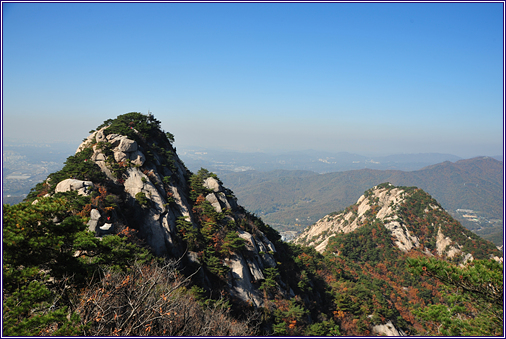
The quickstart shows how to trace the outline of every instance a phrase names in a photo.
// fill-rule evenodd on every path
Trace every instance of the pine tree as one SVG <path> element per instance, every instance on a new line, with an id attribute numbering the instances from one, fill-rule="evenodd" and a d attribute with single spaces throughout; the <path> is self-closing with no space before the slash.
<path id="1" fill-rule="evenodd" d="M 431 258 L 407 259 L 412 272 L 429 276 L 438 279 L 446 285 L 443 292 L 447 299 L 447 304 L 430 305 L 416 312 L 419 317 L 436 325 L 438 332 L 432 334 L 456 336 L 464 335 L 468 336 L 502 336 L 503 332 L 503 264 L 493 260 L 476 260 L 464 266 L 457 266 L 448 262 Z"/>

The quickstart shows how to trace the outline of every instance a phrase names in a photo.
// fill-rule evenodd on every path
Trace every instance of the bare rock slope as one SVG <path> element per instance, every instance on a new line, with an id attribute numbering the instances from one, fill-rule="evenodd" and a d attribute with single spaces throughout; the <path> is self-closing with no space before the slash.
<path id="1" fill-rule="evenodd" d="M 463 227 L 450 216 L 444 210 L 433 198 L 422 190 L 414 187 L 396 187 L 388 183 L 373 187 L 358 199 L 357 203 L 349 207 L 344 211 L 327 215 L 308 228 L 293 241 L 297 244 L 311 246 L 321 253 L 323 253 L 332 237 L 342 233 L 349 233 L 373 221 L 380 221 L 391 233 L 392 243 L 402 251 L 407 252 L 413 249 L 421 250 L 430 256 L 434 255 L 447 258 L 460 257 L 464 260 L 472 260 L 477 257 L 482 257 L 481 252 L 476 245 L 491 247 L 491 243 L 486 242 L 468 230 Z"/>

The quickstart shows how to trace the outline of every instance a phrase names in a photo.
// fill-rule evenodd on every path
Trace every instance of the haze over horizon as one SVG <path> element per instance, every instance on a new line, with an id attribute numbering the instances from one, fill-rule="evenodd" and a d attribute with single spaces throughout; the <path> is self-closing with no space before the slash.
<path id="1" fill-rule="evenodd" d="M 239 151 L 277 152 L 310 149 L 361 154 L 446 153 L 463 157 L 503 155 L 504 3 L 120 3 L 10 3 L 2 2 L 3 141 L 56 142 L 78 143 L 105 120 L 129 112 L 152 112 L 166 130 L 174 134 L 177 148 L 199 147 Z"/>

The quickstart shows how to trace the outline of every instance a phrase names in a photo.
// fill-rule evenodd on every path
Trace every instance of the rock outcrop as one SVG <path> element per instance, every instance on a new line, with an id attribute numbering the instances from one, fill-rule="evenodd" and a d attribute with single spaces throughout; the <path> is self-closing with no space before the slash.
<path id="1" fill-rule="evenodd" d="M 293 242 L 315 247 L 316 251 L 323 252 L 325 249 L 331 235 L 341 233 L 350 233 L 363 225 L 366 218 L 370 216 L 366 214 L 375 205 L 377 210 L 376 217 L 384 222 L 386 228 L 390 230 L 395 238 L 395 243 L 401 250 L 406 251 L 419 246 L 419 241 L 403 224 L 399 222 L 395 210 L 399 202 L 401 202 L 405 193 L 403 189 L 397 188 L 374 188 L 371 195 L 362 195 L 354 206 L 347 211 L 335 215 L 327 216 L 319 220 L 312 226 L 307 229 Z"/>
<path id="2" fill-rule="evenodd" d="M 85 196 L 89 195 L 91 191 L 93 188 L 93 182 L 89 181 L 85 181 L 74 179 L 67 179 L 58 183 L 55 189 L 55 193 L 61 192 L 76 191 L 77 191 L 79 195 L 85 195 Z"/>
<path id="3" fill-rule="evenodd" d="M 396 328 L 391 321 L 388 321 L 387 323 L 379 325 L 373 326 L 372 331 L 373 334 L 379 336 L 395 336 L 397 337 L 402 336 L 406 336 L 406 335 L 403 331 Z"/>
<path id="4" fill-rule="evenodd" d="M 449 224 L 457 224 L 436 201 L 423 191 L 413 187 L 396 187 L 389 184 L 381 184 L 369 190 L 359 198 L 356 204 L 351 206 L 344 211 L 325 216 L 307 229 L 293 241 L 296 243 L 311 246 L 321 253 L 325 251 L 330 239 L 334 236 L 343 233 L 349 233 L 375 220 L 380 221 L 386 229 L 390 231 L 393 244 L 403 252 L 408 252 L 414 249 L 420 250 L 426 254 L 449 258 L 460 256 L 463 261 L 473 260 L 473 255 L 464 250 L 465 244 L 478 237 L 471 232 L 459 225 L 452 228 Z M 457 232 L 455 227 L 459 227 Z"/>
<path id="5" fill-rule="evenodd" d="M 96 231 L 98 223 L 101 217 L 101 216 L 100 212 L 96 209 L 92 209 L 90 212 L 90 218 L 88 222 L 88 227 L 89 231 L 94 232 Z"/>
<path id="6" fill-rule="evenodd" d="M 197 202 L 191 199 L 189 193 L 192 189 L 189 179 L 192 175 L 177 156 L 171 142 L 157 126 L 146 124 L 141 120 L 149 121 L 149 117 L 136 115 L 133 120 L 138 120 L 111 129 L 111 122 L 93 132 L 79 145 L 76 154 L 85 150 L 91 150 L 91 156 L 85 160 L 95 163 L 100 171 L 104 173 L 109 183 L 67 179 L 57 184 L 56 192 L 74 190 L 83 195 L 88 195 L 95 189 L 95 197 L 99 196 L 103 201 L 113 190 L 115 198 L 109 197 L 109 203 L 116 201 L 122 206 L 117 212 L 115 207 L 94 207 L 89 214 L 88 229 L 98 236 L 113 234 L 125 226 L 135 228 L 157 256 L 184 257 L 187 264 L 194 268 L 211 265 L 202 256 L 202 251 L 196 252 L 189 250 L 188 245 L 179 229 L 182 220 L 197 234 L 203 226 L 203 220 L 213 219 L 216 235 L 214 240 L 219 251 L 227 233 L 235 232 L 244 244 L 241 250 L 231 251 L 225 258 L 220 260 L 223 266 L 228 268 L 228 285 L 232 296 L 256 306 L 263 305 L 263 294 L 259 292 L 260 283 L 265 279 L 263 272 L 266 268 L 277 266 L 274 257 L 276 248 L 260 229 L 254 228 L 238 228 L 239 224 L 247 225 L 251 223 L 231 191 L 224 187 L 214 175 L 203 176 L 201 185 L 207 190 Z M 202 215 L 202 201 L 208 202 L 219 217 Z M 204 269 L 198 275 L 202 285 L 211 288 L 211 280 Z M 217 255 L 223 256 L 225 252 L 221 250 Z M 215 258 L 212 265 L 219 265 Z"/>

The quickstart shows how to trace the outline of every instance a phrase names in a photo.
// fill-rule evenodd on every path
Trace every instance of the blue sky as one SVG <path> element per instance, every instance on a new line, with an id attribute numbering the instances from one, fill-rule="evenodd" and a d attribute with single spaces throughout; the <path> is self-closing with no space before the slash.
<path id="1" fill-rule="evenodd" d="M 311 149 L 364 154 L 383 154 L 433 152 L 454 154 L 462 157 L 503 154 L 503 3 L 234 3 L 10 3 L 2 2 L 3 90 L 3 141 L 70 142 L 77 144 L 105 120 L 132 111 L 147 113 L 148 109 L 162 122 L 162 127 L 175 135 L 178 149 L 197 146 L 243 151 L 278 151 Z"/>

